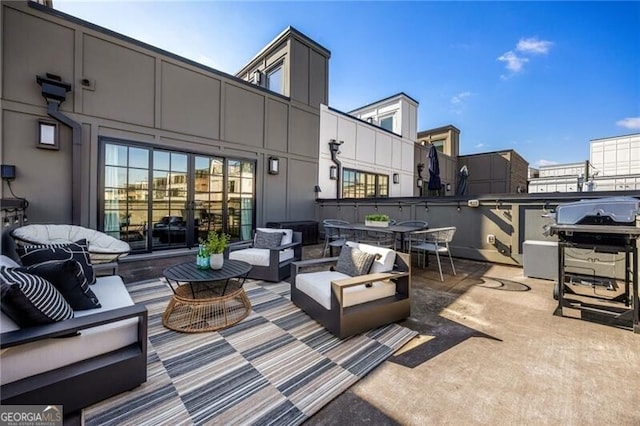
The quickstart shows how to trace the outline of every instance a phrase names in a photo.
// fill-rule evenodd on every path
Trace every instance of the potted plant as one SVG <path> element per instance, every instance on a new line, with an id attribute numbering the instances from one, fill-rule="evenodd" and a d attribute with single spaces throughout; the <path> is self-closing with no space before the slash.
<path id="1" fill-rule="evenodd" d="M 365 225 L 375 227 L 389 227 L 389 216 L 385 214 L 369 214 L 365 216 Z"/>
<path id="2" fill-rule="evenodd" d="M 221 269 L 223 265 L 223 253 L 230 240 L 230 235 L 223 233 L 218 234 L 216 231 L 210 231 L 208 234 L 206 239 L 199 239 L 203 251 L 202 256 L 209 257 L 209 266 L 213 269 Z"/>

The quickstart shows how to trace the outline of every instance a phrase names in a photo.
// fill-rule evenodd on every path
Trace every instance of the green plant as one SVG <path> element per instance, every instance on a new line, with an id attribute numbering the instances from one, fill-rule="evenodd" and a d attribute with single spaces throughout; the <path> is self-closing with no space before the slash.
<path id="1" fill-rule="evenodd" d="M 388 222 L 389 220 L 389 216 L 385 214 L 369 214 L 365 216 L 365 220 L 369 221 L 373 221 Z"/>
<path id="2" fill-rule="evenodd" d="M 210 231 L 207 236 L 206 240 L 201 238 L 198 240 L 203 247 L 205 251 L 205 255 L 218 254 L 223 253 L 228 244 L 230 240 L 230 235 L 223 233 L 218 234 L 218 233 L 214 231 Z"/>

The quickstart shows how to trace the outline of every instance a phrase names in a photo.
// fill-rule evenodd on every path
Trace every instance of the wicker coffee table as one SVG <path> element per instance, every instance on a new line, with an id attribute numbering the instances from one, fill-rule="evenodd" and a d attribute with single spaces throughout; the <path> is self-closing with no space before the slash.
<path id="1" fill-rule="evenodd" d="M 251 268 L 249 263 L 235 260 L 225 259 L 222 269 L 214 270 L 210 269 L 202 270 L 196 268 L 195 261 L 176 265 L 166 269 L 163 273 L 174 293 L 163 315 L 163 326 L 173 330 L 183 332 L 198 332 L 213 331 L 228 327 L 239 322 L 248 316 L 251 308 L 250 302 L 243 288 L 244 281 Z"/>

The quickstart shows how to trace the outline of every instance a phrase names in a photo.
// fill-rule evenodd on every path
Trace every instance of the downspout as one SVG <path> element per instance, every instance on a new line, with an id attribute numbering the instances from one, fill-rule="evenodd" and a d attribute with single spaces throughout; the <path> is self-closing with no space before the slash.
<path id="1" fill-rule="evenodd" d="M 332 138 L 329 142 L 331 157 L 332 162 L 336 165 L 337 169 L 336 180 L 336 200 L 341 198 L 340 190 L 341 162 L 337 158 L 337 154 L 340 153 L 339 148 L 343 141 L 338 141 L 338 142 Z"/>
<path id="2" fill-rule="evenodd" d="M 81 219 L 82 193 L 81 189 L 82 133 L 82 129 L 80 124 L 64 114 L 59 109 L 60 105 L 65 101 L 67 92 L 71 91 L 71 85 L 63 82 L 59 76 L 54 75 L 47 73 L 46 76 L 37 76 L 37 82 L 41 87 L 43 96 L 47 102 L 47 113 L 51 117 L 72 129 L 72 197 L 71 201 L 72 219 L 72 224 L 77 225 L 81 225 Z"/>

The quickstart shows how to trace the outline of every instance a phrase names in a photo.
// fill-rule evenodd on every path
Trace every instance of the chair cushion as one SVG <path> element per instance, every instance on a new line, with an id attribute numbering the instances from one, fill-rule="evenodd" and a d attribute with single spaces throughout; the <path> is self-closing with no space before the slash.
<path id="1" fill-rule="evenodd" d="M 135 317 L 82 330 L 79 334 L 72 337 L 45 339 L 23 344 L 3 350 L 0 366 L 0 380 L 3 385 L 26 377 L 30 377 L 43 372 L 49 371 L 122 348 L 138 341 L 138 321 Z M 119 276 L 113 275 L 98 278 L 92 289 L 101 301 L 102 308 L 80 311 L 75 314 L 76 317 L 89 316 L 121 307 L 134 305 L 124 284 Z M 8 330 L 5 324 L 11 322 L 5 315 L 0 315 L 3 333 Z"/>
<path id="2" fill-rule="evenodd" d="M 331 310 L 331 281 L 350 278 L 348 275 L 335 271 L 319 271 L 296 275 L 295 287 L 313 299 L 321 305 L 327 310 Z M 347 307 L 368 302 L 386 297 L 393 296 L 397 290 L 394 282 L 389 280 L 373 282 L 371 287 L 366 287 L 364 284 L 347 288 L 343 291 L 344 298 L 343 303 L 343 307 Z"/>
<path id="3" fill-rule="evenodd" d="M 269 266 L 270 254 L 270 249 L 247 248 L 245 249 L 237 250 L 230 252 L 229 259 L 240 260 L 255 266 Z M 279 262 L 281 263 L 294 257 L 294 251 L 291 249 L 286 249 L 279 252 Z"/>
<path id="4" fill-rule="evenodd" d="M 65 300 L 61 293 L 47 280 L 39 276 L 30 274 L 24 268 L 9 268 L 5 266 L 0 266 L 1 309 L 20 327 L 27 327 L 51 323 L 68 319 L 74 316 L 72 308 Z"/>
<path id="5" fill-rule="evenodd" d="M 282 241 L 284 234 L 283 232 L 267 232 L 257 229 L 256 231 L 254 243 L 254 248 L 261 249 L 269 249 L 278 247 L 282 245 Z"/>
<path id="6" fill-rule="evenodd" d="M 82 310 L 98 308 L 101 306 L 97 298 L 89 286 L 83 271 L 80 265 L 77 261 L 70 259 L 71 260 L 46 262 L 27 267 L 26 269 L 29 273 L 40 276 L 50 282 L 62 295 L 72 308 L 74 310 Z"/>
<path id="7" fill-rule="evenodd" d="M 345 245 L 356 248 L 362 251 L 368 253 L 381 254 L 380 258 L 375 259 L 369 273 L 373 273 L 388 272 L 393 270 L 396 256 L 396 252 L 392 249 L 376 246 L 349 241 Z"/>
<path id="8" fill-rule="evenodd" d="M 380 256 L 380 254 L 368 253 L 362 251 L 357 248 L 346 246 L 341 250 L 335 269 L 335 270 L 353 277 L 354 276 L 364 275 L 368 274 L 375 259 Z"/>
<path id="9" fill-rule="evenodd" d="M 284 235 L 282 239 L 281 245 L 284 245 L 289 244 L 293 242 L 293 230 L 291 229 L 266 228 L 256 228 L 256 232 L 258 231 L 276 233 L 284 233 Z"/>
<path id="10" fill-rule="evenodd" d="M 66 244 L 83 239 L 87 241 L 88 249 L 90 253 L 92 263 L 106 263 L 114 261 L 121 257 L 126 256 L 130 250 L 129 244 L 124 241 L 118 239 L 99 231 L 75 225 L 49 224 L 31 224 L 14 229 L 11 234 L 16 239 L 20 242 L 31 244 Z"/>
<path id="11" fill-rule="evenodd" d="M 0 266 L 5 266 L 15 268 L 21 266 L 11 258 L 7 256 L 3 255 L 0 255 Z"/>
<path id="12" fill-rule="evenodd" d="M 16 248 L 23 266 L 32 266 L 41 263 L 52 261 L 56 261 L 73 259 L 79 263 L 84 273 L 88 284 L 94 284 L 96 279 L 94 271 L 89 258 L 86 240 L 79 240 L 74 243 L 64 244 L 40 245 L 28 245 L 20 246 Z"/>

